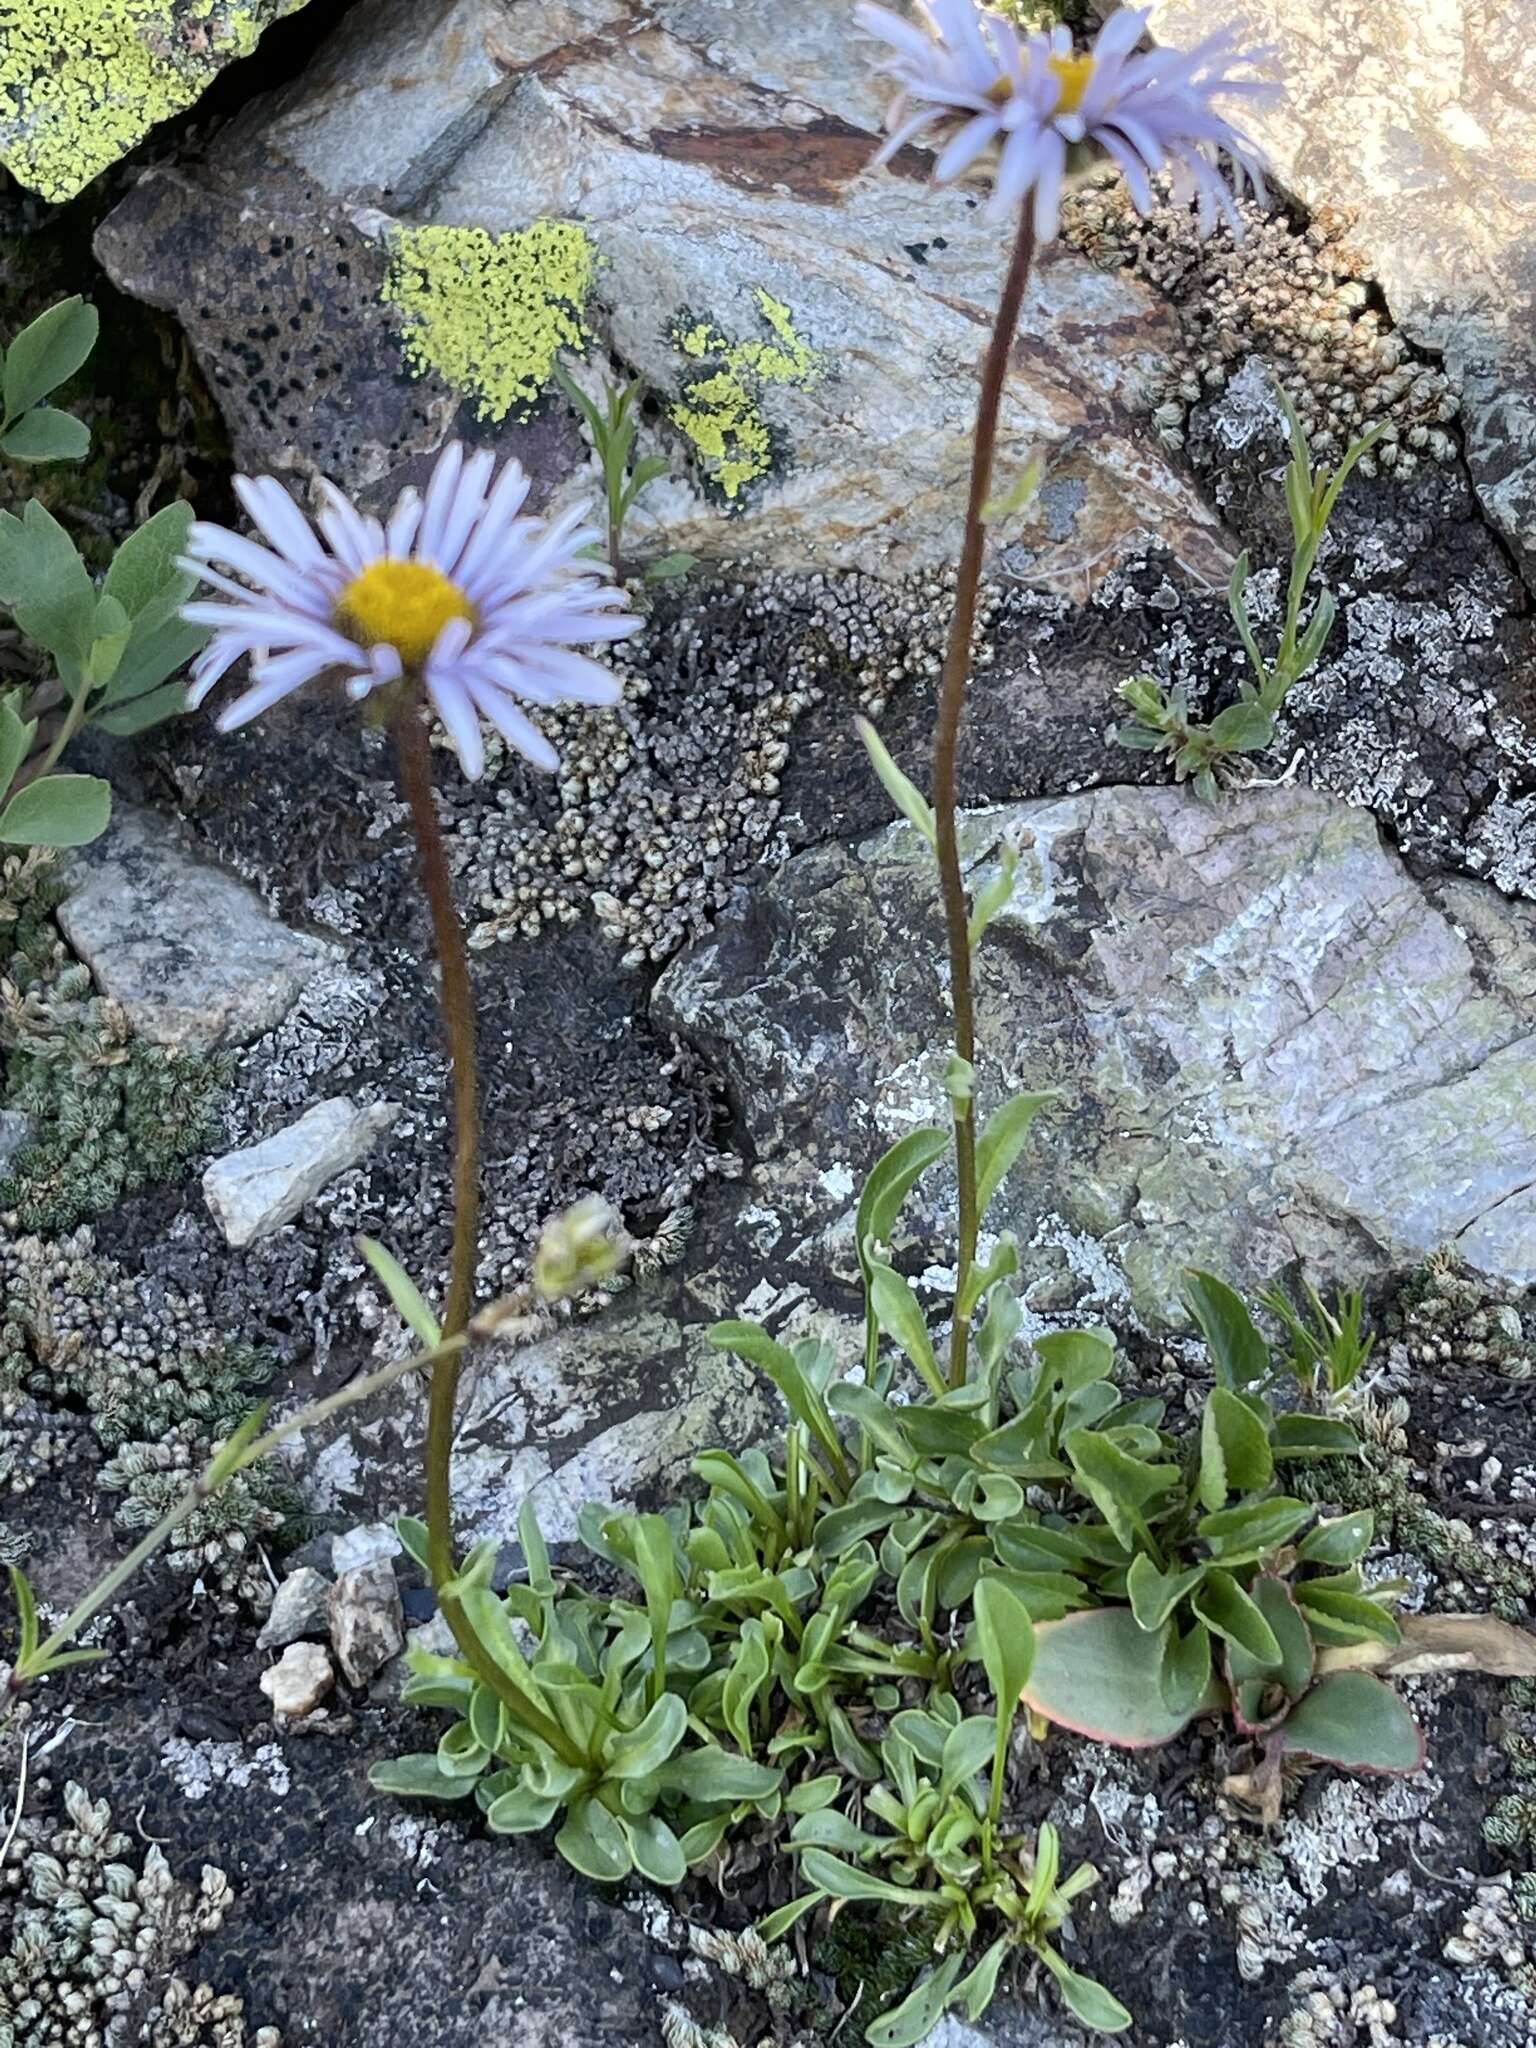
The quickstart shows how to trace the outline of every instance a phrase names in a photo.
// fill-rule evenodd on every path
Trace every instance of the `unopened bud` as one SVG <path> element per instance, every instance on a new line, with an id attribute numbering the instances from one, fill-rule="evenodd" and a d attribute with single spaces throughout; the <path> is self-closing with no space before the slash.
<path id="1" fill-rule="evenodd" d="M 629 1246 L 619 1217 L 608 1203 L 596 1196 L 585 1198 L 544 1226 L 533 1260 L 533 1281 L 536 1292 L 547 1302 L 573 1296 L 603 1281 L 617 1270 Z"/>

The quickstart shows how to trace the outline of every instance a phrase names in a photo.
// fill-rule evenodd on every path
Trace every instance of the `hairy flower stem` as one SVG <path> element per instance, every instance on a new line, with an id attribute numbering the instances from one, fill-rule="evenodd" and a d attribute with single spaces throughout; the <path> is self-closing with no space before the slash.
<path id="1" fill-rule="evenodd" d="M 1035 247 L 1032 208 L 1024 204 L 995 321 L 983 360 L 962 548 L 943 672 L 934 754 L 933 795 L 938 858 L 948 943 L 956 1056 L 968 1069 L 975 1065 L 975 1028 L 969 910 L 956 832 L 958 741 L 968 685 L 979 583 L 986 542 L 985 508 L 989 500 L 1001 397 Z M 969 1092 L 952 1100 L 959 1198 L 956 1302 L 949 1369 L 950 1386 L 963 1386 L 967 1378 L 971 1309 L 966 1301 L 979 1233 L 974 1102 Z"/>
<path id="2" fill-rule="evenodd" d="M 436 805 L 428 734 L 414 692 L 403 699 L 392 721 L 399 785 L 411 815 L 442 980 L 440 1002 L 451 1062 L 455 1134 L 454 1227 L 450 1281 L 441 1328 L 446 1338 L 457 1336 L 468 1324 L 477 1258 L 480 1195 L 478 1089 L 474 1010 L 466 943 L 452 896 L 450 874 Z M 463 1653 L 494 1688 L 493 1666 L 457 1601 L 443 1596 L 442 1590 L 457 1574 L 452 1525 L 451 1464 L 460 1357 L 456 1352 L 438 1359 L 431 1377 L 425 1464 L 426 1515 L 430 1571 L 446 1619 Z"/>

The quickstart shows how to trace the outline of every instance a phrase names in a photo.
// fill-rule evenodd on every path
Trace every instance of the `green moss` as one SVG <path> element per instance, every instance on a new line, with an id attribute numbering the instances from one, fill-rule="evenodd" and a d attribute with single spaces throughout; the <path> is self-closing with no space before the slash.
<path id="1" fill-rule="evenodd" d="M 746 487 L 772 472 L 778 453 L 775 432 L 762 408 L 761 391 L 764 386 L 810 387 L 825 373 L 822 357 L 797 333 L 789 307 L 759 287 L 753 294 L 769 338 L 731 342 L 712 322 L 685 315 L 672 325 L 671 341 L 683 355 L 705 366 L 685 379 L 678 399 L 668 408 L 671 421 L 693 445 L 709 484 L 729 504 L 736 504 Z"/>
<path id="2" fill-rule="evenodd" d="M 877 1909 L 854 1905 L 840 1912 L 816 1947 L 813 1961 L 835 1979 L 845 2011 L 855 2007 L 864 2022 L 910 1990 L 914 1981 L 934 1960 L 931 1919 L 904 1923 Z"/>
<path id="3" fill-rule="evenodd" d="M 521 232 L 494 236 L 480 229 L 439 226 L 405 230 L 398 237 L 382 296 L 401 314 L 403 348 L 414 375 L 434 373 L 477 403 L 479 418 L 493 423 L 527 411 L 544 391 L 561 348 L 581 348 L 588 336 L 583 314 L 592 285 L 596 254 L 586 230 L 576 223 L 542 219 Z"/>
<path id="4" fill-rule="evenodd" d="M 128 1191 L 172 1176 L 212 1135 L 217 1104 L 232 1071 L 231 1056 L 180 1053 L 132 1039 L 117 1008 L 94 995 L 89 974 L 65 949 L 51 915 L 63 891 L 49 860 L 10 860 L 0 871 L 0 1045 L 5 1051 L 3 1106 L 31 1117 L 35 1131 L 0 1179 L 0 1211 L 10 1211 L 23 1230 L 60 1231 L 102 1211 Z"/>
<path id="5" fill-rule="evenodd" d="M 53 201 L 67 200 L 139 142 L 152 126 L 190 107 L 223 62 L 251 53 L 267 25 L 303 5 L 305 0 L 0 0 L 0 129 L 9 138 L 0 158 L 19 180 Z"/>
<path id="6" fill-rule="evenodd" d="M 1332 1459 L 1321 1472 L 1300 1474 L 1296 1488 L 1303 1496 L 1337 1502 L 1344 1510 L 1369 1509 L 1376 1515 L 1378 1536 L 1424 1559 L 1444 1575 L 1464 1579 L 1487 1590 L 1491 1610 L 1509 1620 L 1523 1620 L 1526 1603 L 1536 1595 L 1536 1573 L 1478 1538 L 1464 1525 L 1441 1515 L 1413 1488 L 1408 1460 L 1378 1448 L 1369 1448 L 1358 1464 Z"/>

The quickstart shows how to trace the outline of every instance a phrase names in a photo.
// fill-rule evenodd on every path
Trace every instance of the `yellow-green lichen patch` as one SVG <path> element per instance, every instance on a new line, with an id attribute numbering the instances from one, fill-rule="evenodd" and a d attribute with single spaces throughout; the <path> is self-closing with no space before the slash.
<path id="1" fill-rule="evenodd" d="M 303 5 L 305 0 L 0 0 L 0 161 L 23 183 L 53 202 L 67 200 L 139 142 L 151 127 L 189 107 L 225 62 L 250 54 L 267 25 Z"/>
<path id="2" fill-rule="evenodd" d="M 683 355 L 707 367 L 685 379 L 679 398 L 669 408 L 669 417 L 695 448 L 708 481 L 728 504 L 736 505 L 745 489 L 772 471 L 776 453 L 775 434 L 761 405 L 760 390 L 764 385 L 809 387 L 825 373 L 822 358 L 796 331 L 789 307 L 759 287 L 753 294 L 769 338 L 731 342 L 711 321 L 684 316 L 672 325 L 670 340 Z"/>
<path id="3" fill-rule="evenodd" d="M 403 347 L 413 374 L 435 373 L 477 403 L 478 417 L 492 423 L 528 409 L 545 389 L 560 349 L 582 347 L 588 335 L 583 316 L 595 269 L 595 249 L 585 229 L 572 222 L 541 220 L 522 231 L 495 236 L 481 229 L 440 226 L 404 230 L 398 238 L 383 296 L 401 314 Z"/>

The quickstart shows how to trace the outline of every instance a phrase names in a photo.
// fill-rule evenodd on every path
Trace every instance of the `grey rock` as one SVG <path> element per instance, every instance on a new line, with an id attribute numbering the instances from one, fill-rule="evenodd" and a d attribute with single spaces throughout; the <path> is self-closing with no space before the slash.
<path id="1" fill-rule="evenodd" d="M 260 1649 L 283 1648 L 306 1637 L 323 1635 L 327 1627 L 327 1603 L 329 1583 L 320 1572 L 310 1567 L 302 1566 L 285 1577 L 277 1589 L 266 1620 L 256 1640 Z"/>
<path id="2" fill-rule="evenodd" d="M 953 558 L 956 473 L 974 409 L 978 350 L 1000 286 L 1005 240 L 963 191 L 932 191 L 915 151 L 891 173 L 872 169 L 889 87 L 821 0 L 658 0 L 637 36 L 620 0 L 364 0 L 349 11 L 304 79 L 224 132 L 217 158 L 195 172 L 150 173 L 99 232 L 98 251 L 117 282 L 181 317 L 225 410 L 242 463 L 392 487 L 478 412 L 478 437 L 520 453 L 543 478 L 563 477 L 585 460 L 562 406 L 541 407 L 562 312 L 591 262 L 586 321 L 600 343 L 663 399 L 657 430 L 675 480 L 653 484 L 632 517 L 633 543 L 800 566 L 902 570 Z M 1141 529 L 1158 532 L 1196 575 L 1224 582 L 1230 546 L 1208 506 L 1145 425 L 1175 326 L 1149 289 L 1056 245 L 1043 254 L 1010 370 L 998 467 L 1012 477 L 1037 446 L 1054 456 L 1050 492 L 1018 529 L 1043 566 L 1086 575 Z M 549 222 L 578 224 L 589 240 L 575 264 L 513 239 Z M 488 309 L 485 338 L 464 348 L 463 275 Z M 443 289 L 458 275 L 460 312 L 448 312 Z M 402 380 L 415 369 L 414 405 L 402 406 Z"/>
<path id="3" fill-rule="evenodd" d="M 333 1098 L 312 1107 L 296 1123 L 251 1146 L 226 1155 L 208 1166 L 202 1181 L 205 1198 L 228 1243 L 241 1247 L 270 1235 L 295 1218 L 310 1199 L 339 1174 L 359 1161 L 399 1114 L 398 1105 L 383 1103 L 361 1108 L 344 1098 Z"/>
<path id="4" fill-rule="evenodd" d="M 332 1646 L 343 1676 L 353 1687 L 365 1687 L 404 1647 L 405 1637 L 401 1601 L 395 1574 L 388 1562 L 376 1561 L 343 1573 L 329 1590 L 328 1607 Z"/>
<path id="5" fill-rule="evenodd" d="M 1409 9 L 1390 0 L 1154 0 L 1151 31 L 1159 40 L 1189 44 L 1228 23 L 1241 23 L 1246 42 L 1271 45 L 1284 89 L 1270 105 L 1245 105 L 1243 119 L 1264 144 L 1283 182 L 1313 207 L 1326 203 L 1349 210 L 1352 236 L 1379 278 L 1395 321 L 1416 344 L 1439 353 L 1460 387 L 1468 464 L 1487 515 L 1520 551 L 1528 580 L 1536 573 L 1536 338 L 1536 142 L 1528 112 L 1536 87 L 1536 47 L 1528 8 L 1433 0 Z"/>
<path id="6" fill-rule="evenodd" d="M 33 1120 L 23 1112 L 0 1109 L 0 1175 L 4 1174 L 19 1151 L 30 1141 L 33 1131 Z"/>
<path id="7" fill-rule="evenodd" d="M 313 1643 L 296 1641 L 289 1644 L 279 1661 L 262 1673 L 258 1684 L 271 1702 L 274 1715 L 286 1720 L 300 1719 L 313 1712 L 334 1688 L 335 1677 L 330 1658 L 324 1647 Z"/>
<path id="8" fill-rule="evenodd" d="M 578 1507 L 590 1499 L 622 1506 L 667 1499 L 687 1474 L 691 1458 L 706 1445 L 750 1443 L 767 1431 L 773 1416 L 761 1382 L 737 1361 L 711 1348 L 702 1327 L 687 1327 L 641 1300 L 623 1297 L 601 1317 L 561 1325 L 526 1346 L 490 1345 L 478 1351 L 465 1375 L 456 1430 L 453 1475 L 456 1519 L 462 1541 L 515 1541 L 521 1504 L 531 1498 L 551 1545 L 575 1538 Z M 418 1512 L 425 1398 L 410 1382 L 402 1382 L 376 1405 L 365 1404 L 338 1419 L 330 1439 L 317 1430 L 307 1470 L 327 1513 L 360 1505 L 372 1513 Z"/>
<path id="9" fill-rule="evenodd" d="M 119 805 L 103 838 L 70 856 L 71 893 L 59 908 L 59 922 L 72 948 L 90 968 L 103 993 L 120 1004 L 137 1034 L 155 1043 L 192 1052 L 245 1043 L 278 1024 L 319 969 L 340 959 L 340 949 L 311 936 L 294 932 L 272 917 L 251 889 L 186 853 L 165 820 L 141 810 Z"/>
<path id="10" fill-rule="evenodd" d="M 990 1222 L 1065 1264 L 1083 1297 L 1129 1301 L 1152 1328 L 1179 1324 L 1179 1270 L 1199 1263 L 1253 1289 L 1299 1260 L 1316 1280 L 1360 1282 L 1450 1243 L 1474 1266 L 1523 1286 L 1536 1278 L 1536 1044 L 1529 1001 L 1536 971 L 1536 914 L 1473 882 L 1436 889 L 1411 878 L 1365 814 L 1304 788 L 1260 790 L 1209 809 L 1175 789 L 1108 789 L 969 815 L 965 853 L 979 885 L 1008 833 L 1024 847 L 1014 897 L 982 950 L 979 995 L 983 1109 L 1004 1089 L 1061 1088 Z M 937 900 L 925 852 L 903 825 L 853 847 L 834 846 L 798 856 L 759 891 L 746 916 L 680 958 L 656 985 L 657 1021 L 691 1039 L 725 1072 L 757 1158 L 755 1200 L 778 1220 L 786 1251 L 852 1271 L 851 1214 L 857 1188 L 877 1154 L 915 1124 L 943 1120 L 946 1017 Z M 947 1258 L 952 1196 L 936 1168 L 913 1212 L 918 1236 Z"/>
<path id="11" fill-rule="evenodd" d="M 358 1526 L 335 1536 L 331 1543 L 332 1566 L 335 1572 L 341 1573 L 375 1561 L 388 1561 L 401 1554 L 403 1546 L 392 1525 L 386 1521 Z"/>

